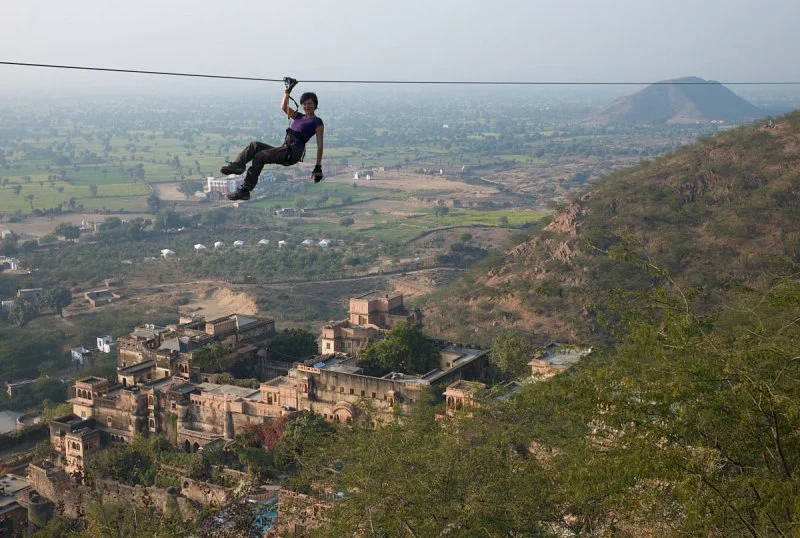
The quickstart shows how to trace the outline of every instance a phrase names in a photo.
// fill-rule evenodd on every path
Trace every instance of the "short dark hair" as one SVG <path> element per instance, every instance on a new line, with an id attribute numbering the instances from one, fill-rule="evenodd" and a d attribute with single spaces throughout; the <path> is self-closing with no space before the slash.
<path id="1" fill-rule="evenodd" d="M 300 100 L 301 104 L 308 100 L 314 101 L 313 102 L 316 109 L 318 106 L 318 98 L 316 94 L 312 92 L 306 92 L 301 95 Z"/>

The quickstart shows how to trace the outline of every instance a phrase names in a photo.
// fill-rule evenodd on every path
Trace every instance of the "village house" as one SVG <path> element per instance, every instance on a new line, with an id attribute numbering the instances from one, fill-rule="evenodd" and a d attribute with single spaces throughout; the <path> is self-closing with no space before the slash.
<path id="1" fill-rule="evenodd" d="M 409 309 L 405 307 L 402 294 L 391 295 L 377 292 L 372 292 L 350 299 L 348 319 L 330 322 L 323 326 L 321 337 L 321 350 L 323 354 L 336 353 L 348 353 L 358 356 L 365 346 L 377 338 L 382 338 L 384 331 L 401 322 L 410 322 L 420 327 L 422 323 L 422 315 L 420 309 Z"/>
<path id="2" fill-rule="evenodd" d="M 104 289 L 94 290 L 85 292 L 84 298 L 92 307 L 96 307 L 108 304 L 120 298 L 119 295 L 106 288 Z"/>
<path id="3" fill-rule="evenodd" d="M 25 302 L 33 302 L 35 301 L 44 294 L 43 288 L 31 288 L 27 289 L 19 289 L 16 294 L 18 298 L 22 298 Z"/>
<path id="4" fill-rule="evenodd" d="M 83 346 L 79 346 L 71 349 L 71 360 L 81 366 L 85 364 L 91 359 L 92 355 L 92 351 Z"/>
<path id="5" fill-rule="evenodd" d="M 6 383 L 6 391 L 9 397 L 19 396 L 24 393 L 26 394 L 30 392 L 34 383 L 36 382 L 36 379 L 32 379 L 28 380 L 24 380 L 12 383 Z"/>
<path id="6" fill-rule="evenodd" d="M 21 269 L 20 261 L 18 259 L 2 256 L 0 256 L 0 271 L 10 270 L 13 271 L 17 271 Z"/>
<path id="7" fill-rule="evenodd" d="M 106 353 L 111 353 L 112 348 L 115 346 L 114 340 L 110 335 L 97 336 L 96 344 L 97 350 Z"/>

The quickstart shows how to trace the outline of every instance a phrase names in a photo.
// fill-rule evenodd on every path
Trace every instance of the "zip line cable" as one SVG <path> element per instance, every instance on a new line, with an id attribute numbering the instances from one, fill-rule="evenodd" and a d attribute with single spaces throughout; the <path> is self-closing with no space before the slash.
<path id="1" fill-rule="evenodd" d="M 740 82 L 688 81 L 627 82 L 615 81 L 481 81 L 459 80 L 370 80 L 357 79 L 353 80 L 303 80 L 304 83 L 357 84 L 434 85 L 480 85 L 533 86 L 601 86 L 624 85 L 712 85 L 716 84 L 727 85 L 800 85 L 800 81 L 744 81 Z M 49 64 L 0 61 L 0 65 L 49 68 L 58 69 L 157 75 L 218 79 L 272 82 L 283 82 L 283 78 L 270 78 L 218 75 L 161 71 L 155 71 Z"/>

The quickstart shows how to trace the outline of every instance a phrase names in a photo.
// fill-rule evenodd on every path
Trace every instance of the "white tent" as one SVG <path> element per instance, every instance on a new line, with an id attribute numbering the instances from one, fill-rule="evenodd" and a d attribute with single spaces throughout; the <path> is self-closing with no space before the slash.
<path id="1" fill-rule="evenodd" d="M 269 245 L 270 243 L 270 241 L 266 239 L 262 239 L 257 243 L 260 245 Z"/>
<path id="2" fill-rule="evenodd" d="M 204 245 L 199 243 L 194 245 L 194 249 L 197 251 L 200 251 L 205 250 L 208 248 Z"/>
<path id="3" fill-rule="evenodd" d="M 325 248 L 329 247 L 332 243 L 332 241 L 327 239 L 322 239 L 324 240 L 319 241 L 318 245 Z"/>
<path id="4" fill-rule="evenodd" d="M 316 244 L 316 243 L 314 240 L 310 239 L 305 239 L 301 244 L 306 246 L 310 246 Z"/>
<path id="5" fill-rule="evenodd" d="M 218 241 L 214 243 L 214 248 L 217 249 L 224 248 L 225 246 L 224 242 L 220 241 Z"/>
<path id="6" fill-rule="evenodd" d="M 173 257 L 177 254 L 175 252 L 169 249 L 162 249 L 161 252 L 161 256 L 164 258 Z"/>
<path id="7" fill-rule="evenodd" d="M 278 242 L 278 246 L 281 247 L 285 246 L 287 241 L 281 240 Z"/>
<path id="8" fill-rule="evenodd" d="M 233 245 L 236 248 L 240 248 L 244 246 L 244 241 L 238 240 L 234 242 Z"/>

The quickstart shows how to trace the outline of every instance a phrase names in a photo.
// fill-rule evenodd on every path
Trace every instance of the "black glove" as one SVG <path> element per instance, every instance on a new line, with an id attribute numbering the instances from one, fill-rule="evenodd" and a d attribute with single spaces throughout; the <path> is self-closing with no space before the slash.
<path id="1" fill-rule="evenodd" d="M 312 177 L 315 183 L 318 183 L 324 178 L 321 165 L 315 165 L 315 166 L 312 173 Z"/>
<path id="2" fill-rule="evenodd" d="M 286 87 L 285 92 L 287 95 L 291 93 L 292 89 L 298 84 L 297 80 L 290 77 L 284 77 L 283 81 L 284 81 Z"/>

